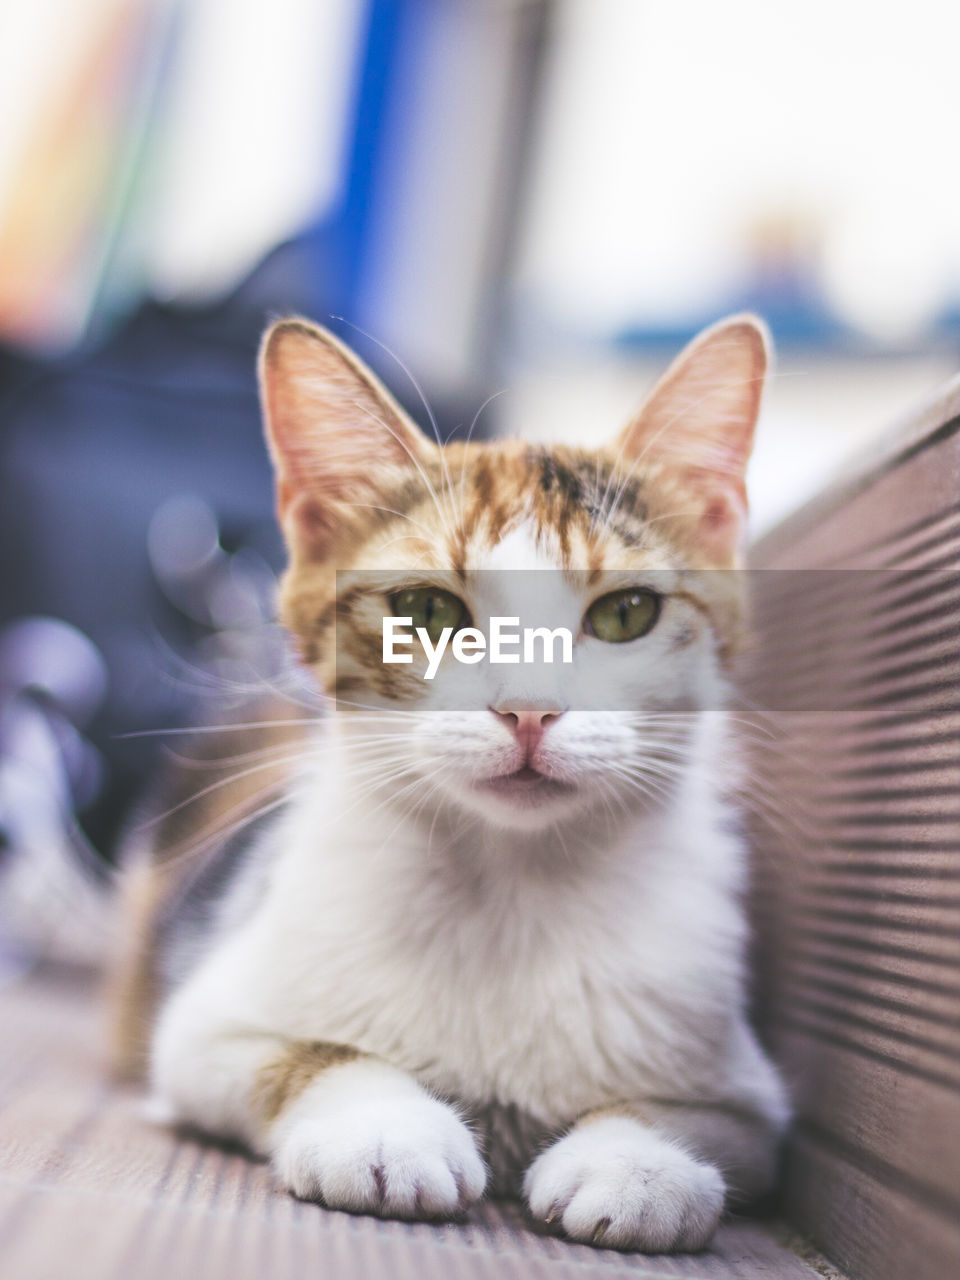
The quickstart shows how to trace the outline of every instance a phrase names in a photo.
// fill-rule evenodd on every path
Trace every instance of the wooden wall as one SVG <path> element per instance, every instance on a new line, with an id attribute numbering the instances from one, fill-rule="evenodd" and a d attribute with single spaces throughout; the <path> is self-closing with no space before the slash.
<path id="1" fill-rule="evenodd" d="M 786 1158 L 784 1193 L 788 1214 L 854 1280 L 943 1280 L 960 1274 L 960 465 L 960 384 L 953 389 L 877 457 L 758 545 L 753 556 L 758 646 L 747 665 L 744 718 L 752 720 L 758 781 L 755 819 L 758 1010 L 764 1035 L 792 1081 L 798 1117 Z"/>

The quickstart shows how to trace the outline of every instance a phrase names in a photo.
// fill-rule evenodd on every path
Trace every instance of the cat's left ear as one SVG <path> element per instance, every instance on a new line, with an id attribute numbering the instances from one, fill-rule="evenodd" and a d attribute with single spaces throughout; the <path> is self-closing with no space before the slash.
<path id="1" fill-rule="evenodd" d="M 710 563 L 722 568 L 736 563 L 743 533 L 747 508 L 745 473 L 751 450 L 771 348 L 767 327 L 755 316 L 740 313 L 705 329 L 671 364 L 636 417 L 615 443 L 621 466 L 638 468 L 645 463 L 660 472 L 681 507 L 687 506 L 695 523 L 694 543 Z"/>

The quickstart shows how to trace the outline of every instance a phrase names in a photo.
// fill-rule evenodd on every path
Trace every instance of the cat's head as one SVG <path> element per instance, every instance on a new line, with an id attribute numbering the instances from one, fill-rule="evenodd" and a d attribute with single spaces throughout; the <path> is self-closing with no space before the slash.
<path id="1" fill-rule="evenodd" d="M 764 327 L 751 316 L 736 316 L 705 331 L 675 360 L 628 426 L 601 449 L 533 446 L 514 440 L 441 446 L 424 435 L 368 369 L 332 335 L 301 319 L 282 320 L 267 332 L 259 371 L 268 441 L 276 472 L 279 517 L 291 556 L 280 593 L 282 617 L 322 687 L 336 699 L 343 726 L 374 773 L 394 780 L 398 794 L 470 811 L 500 826 L 535 830 L 592 807 L 655 805 L 675 786 L 690 758 L 698 711 L 718 706 L 745 627 L 739 564 L 746 504 L 744 479 L 766 372 L 768 345 Z M 517 627 L 567 628 L 572 648 L 548 665 L 534 640 L 533 662 L 459 661 L 449 643 L 430 680 L 421 642 L 397 646 L 412 662 L 384 662 L 384 615 L 410 616 L 435 642 L 442 628 L 476 627 L 489 638 L 491 617 L 516 618 Z"/>

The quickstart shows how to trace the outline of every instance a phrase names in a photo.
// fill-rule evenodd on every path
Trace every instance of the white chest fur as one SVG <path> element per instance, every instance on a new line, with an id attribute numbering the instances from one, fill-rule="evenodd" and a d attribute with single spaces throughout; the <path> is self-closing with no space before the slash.
<path id="1" fill-rule="evenodd" d="M 190 984 L 225 1011 L 284 1036 L 353 1044 L 414 1072 L 424 1082 L 477 1108 L 490 1102 L 514 1106 L 550 1127 L 566 1123 L 586 1109 L 632 1096 L 703 1098 L 721 1086 L 716 1068 L 741 1009 L 742 925 L 737 896 L 742 856 L 738 843 L 713 823 L 717 808 L 700 796 L 700 820 L 675 813 L 615 832 L 601 825 L 593 834 L 596 848 L 574 860 L 559 839 L 541 838 L 538 844 L 467 832 L 457 840 L 405 826 L 402 835 L 392 814 L 359 821 L 345 790 L 331 808 L 332 782 L 320 797 L 302 798 L 270 838 L 283 842 L 268 893 L 250 920 L 216 950 Z"/>

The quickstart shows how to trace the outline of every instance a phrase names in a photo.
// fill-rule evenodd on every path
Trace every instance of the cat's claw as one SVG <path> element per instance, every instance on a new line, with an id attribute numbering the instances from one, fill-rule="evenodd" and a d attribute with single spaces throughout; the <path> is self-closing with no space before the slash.
<path id="1" fill-rule="evenodd" d="M 428 1096 L 398 1100 L 366 1099 L 358 1106 L 298 1116 L 283 1138 L 274 1155 L 274 1168 L 286 1188 L 301 1199 L 319 1201 L 330 1208 L 402 1218 L 445 1218 L 461 1214 L 483 1194 L 487 1174 L 471 1133 L 450 1107 Z"/>
<path id="2" fill-rule="evenodd" d="M 578 1127 L 539 1156 L 527 1173 L 523 1187 L 532 1215 L 549 1223 L 557 1220 L 570 1239 L 622 1249 L 634 1249 L 649 1253 L 700 1250 L 711 1240 L 723 1209 L 724 1185 L 719 1172 L 627 1117 L 605 1117 Z"/>

